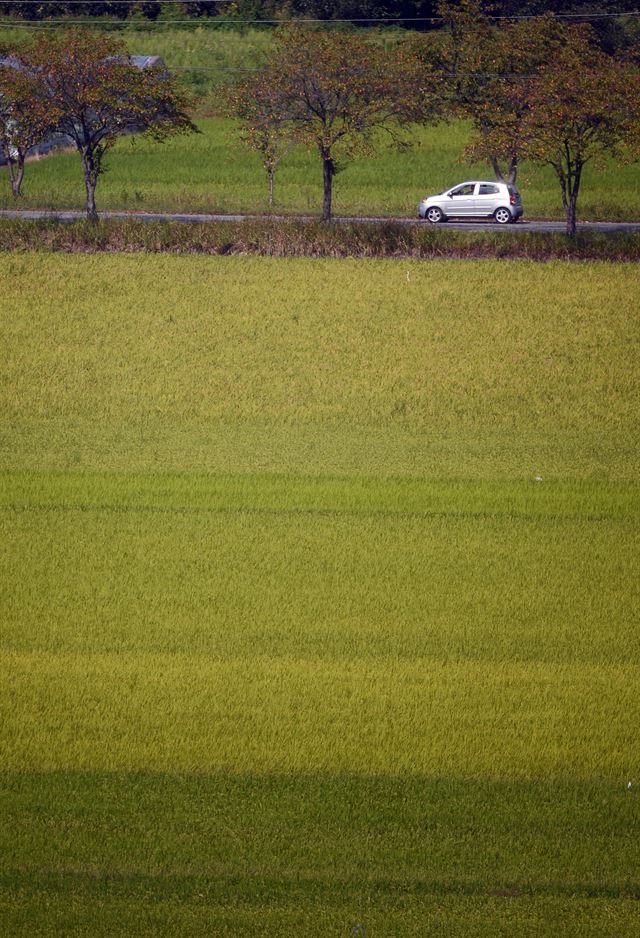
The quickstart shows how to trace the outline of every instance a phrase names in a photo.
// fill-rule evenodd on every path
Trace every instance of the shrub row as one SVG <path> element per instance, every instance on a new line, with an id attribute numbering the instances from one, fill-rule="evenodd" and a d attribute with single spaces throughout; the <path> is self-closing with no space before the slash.
<path id="1" fill-rule="evenodd" d="M 494 231 L 476 232 L 393 223 L 354 223 L 348 224 L 293 221 L 253 220 L 196 224 L 107 219 L 93 225 L 85 221 L 67 222 L 51 219 L 37 221 L 0 219 L 0 251 L 57 251 L 73 253 L 116 252 L 140 252 L 221 255 L 257 255 L 279 257 L 333 257 L 425 259 L 442 258 L 500 258 L 544 261 L 553 259 L 631 261 L 640 261 L 640 233 L 581 232 L 573 240 L 560 233 Z"/>

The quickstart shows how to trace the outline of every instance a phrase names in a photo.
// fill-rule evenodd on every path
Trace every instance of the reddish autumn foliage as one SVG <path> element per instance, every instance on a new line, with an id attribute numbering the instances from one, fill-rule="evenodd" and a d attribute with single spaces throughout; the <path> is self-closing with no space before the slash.
<path id="1" fill-rule="evenodd" d="M 20 48 L 21 66 L 33 82 L 33 106 L 48 109 L 55 118 L 55 130 L 65 134 L 73 141 L 82 159 L 87 197 L 88 216 L 96 216 L 95 191 L 105 154 L 120 135 L 126 132 L 145 132 L 161 140 L 171 134 L 196 130 L 187 113 L 189 100 L 168 75 L 147 69 L 141 70 L 132 65 L 123 43 L 115 36 L 79 29 L 74 29 L 56 33 L 43 33 L 34 41 Z"/>
<path id="2" fill-rule="evenodd" d="M 241 125 L 241 138 L 247 145 L 260 154 L 263 165 L 267 174 L 269 190 L 269 206 L 274 204 L 274 196 L 275 172 L 280 162 L 295 145 L 295 140 L 286 117 L 286 112 L 282 107 L 281 94 L 278 89 L 266 84 L 259 86 L 259 93 L 256 95 L 256 83 L 254 77 L 240 81 L 226 89 L 225 103 L 227 112 L 232 116 L 239 118 Z"/>
<path id="3" fill-rule="evenodd" d="M 575 234 L 578 198 L 585 165 L 590 162 L 601 163 L 607 154 L 626 160 L 636 157 L 640 151 L 640 73 L 635 65 L 614 60 L 589 46 L 582 38 L 577 38 L 561 50 L 533 76 L 511 83 L 508 95 L 521 109 L 517 128 L 511 119 L 496 122 L 486 140 L 486 145 L 496 153 L 516 152 L 519 157 L 550 165 L 554 169 L 560 185 L 569 236 Z"/>
<path id="4" fill-rule="evenodd" d="M 288 141 L 302 144 L 316 149 L 322 161 L 324 190 L 323 219 L 327 220 L 331 214 L 333 180 L 338 168 L 338 158 L 342 163 L 356 152 L 371 147 L 375 132 L 383 128 L 394 137 L 401 125 L 411 119 L 410 107 L 416 96 L 418 63 L 405 45 L 398 43 L 392 51 L 362 34 L 306 29 L 293 26 L 277 31 L 264 69 L 243 79 L 230 91 L 231 111 L 243 121 L 248 141 L 263 153 Z"/>
<path id="5" fill-rule="evenodd" d="M 38 94 L 38 86 L 33 76 L 19 66 L 18 61 L 10 56 L 0 66 L 0 149 L 7 165 L 13 194 L 16 198 L 20 196 L 24 173 L 25 162 L 28 151 L 54 130 L 58 115 L 56 110 Z"/>
<path id="6" fill-rule="evenodd" d="M 496 20 L 487 15 L 482 0 L 461 0 L 456 3 L 445 0 L 439 4 L 439 11 L 447 23 L 432 44 L 432 52 L 439 66 L 449 76 L 448 114 L 470 120 L 475 131 L 463 155 L 472 159 L 485 159 L 491 163 L 497 179 L 514 183 L 516 179 L 520 146 L 519 137 L 522 119 L 527 107 L 525 90 L 528 80 L 560 54 L 564 48 L 578 42 L 589 50 L 594 37 L 590 26 L 564 20 L 550 13 L 519 20 Z M 495 147 L 495 130 L 502 129 L 501 148 Z"/>

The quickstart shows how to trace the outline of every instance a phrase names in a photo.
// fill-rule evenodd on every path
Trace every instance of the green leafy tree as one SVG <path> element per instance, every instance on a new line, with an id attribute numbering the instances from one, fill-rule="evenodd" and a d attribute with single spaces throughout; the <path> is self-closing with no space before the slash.
<path id="1" fill-rule="evenodd" d="M 132 65 L 123 43 L 112 35 L 79 29 L 74 29 L 56 33 L 45 33 L 19 50 L 21 63 L 34 82 L 34 94 L 39 106 L 48 107 L 55 116 L 56 130 L 70 137 L 80 154 L 84 174 L 88 217 L 97 218 L 95 190 L 104 166 L 104 156 L 124 132 L 143 132 L 161 141 L 171 134 L 196 130 L 187 113 L 189 99 L 167 74 L 151 69 L 139 69 Z"/>

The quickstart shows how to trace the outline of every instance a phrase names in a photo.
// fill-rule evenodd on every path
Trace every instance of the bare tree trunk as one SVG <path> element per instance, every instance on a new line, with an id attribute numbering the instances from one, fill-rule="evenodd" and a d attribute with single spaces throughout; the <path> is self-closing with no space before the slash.
<path id="1" fill-rule="evenodd" d="M 90 221 L 95 222 L 98 220 L 98 215 L 95 200 L 95 191 L 100 170 L 100 162 L 89 148 L 81 151 L 87 202 L 87 216 Z"/>
<path id="2" fill-rule="evenodd" d="M 577 204 L 580 187 L 582 170 L 584 165 L 581 159 L 572 160 L 568 146 L 565 146 L 565 160 L 560 154 L 557 161 L 551 164 L 555 170 L 560 182 L 563 206 L 566 218 L 566 233 L 568 237 L 575 237 L 577 229 Z"/>
<path id="3" fill-rule="evenodd" d="M 496 180 L 503 183 L 515 184 L 517 176 L 517 171 L 518 167 L 517 162 L 517 156 L 513 155 L 509 158 L 506 179 L 497 158 L 492 156 L 491 161 L 492 166 Z"/>
<path id="4" fill-rule="evenodd" d="M 573 237 L 576 235 L 577 227 L 577 204 L 580 186 L 582 169 L 582 164 L 577 161 L 573 174 L 570 187 L 570 193 L 568 205 L 566 232 L 568 236 Z"/>
<path id="5" fill-rule="evenodd" d="M 491 161 L 492 166 L 496 180 L 500 182 L 505 182 L 504 176 L 498 161 L 496 157 L 492 156 Z"/>
<path id="6" fill-rule="evenodd" d="M 322 220 L 327 221 L 331 219 L 332 199 L 332 188 L 333 178 L 335 174 L 335 165 L 329 150 L 325 148 L 321 148 L 321 154 L 323 162 L 323 207 Z"/>
<path id="7" fill-rule="evenodd" d="M 267 167 L 269 191 L 268 203 L 271 208 L 274 203 L 274 178 L 275 172 L 273 167 Z"/>
<path id="8" fill-rule="evenodd" d="M 0 151 L 7 165 L 8 175 L 13 195 L 15 199 L 21 197 L 21 187 L 24 176 L 24 170 L 26 155 L 26 150 L 16 146 L 7 138 L 3 137 L 0 142 Z"/>
<path id="9" fill-rule="evenodd" d="M 16 200 L 21 197 L 21 188 L 24 177 L 25 158 L 25 154 L 19 152 L 17 157 L 13 157 L 8 160 L 8 171 L 13 196 Z"/>
<path id="10" fill-rule="evenodd" d="M 566 234 L 570 236 L 575 232 L 570 231 L 569 214 L 568 182 L 562 163 L 559 158 L 557 162 L 553 162 L 551 163 L 558 177 L 560 184 L 563 208 L 564 208 L 566 220 Z"/>

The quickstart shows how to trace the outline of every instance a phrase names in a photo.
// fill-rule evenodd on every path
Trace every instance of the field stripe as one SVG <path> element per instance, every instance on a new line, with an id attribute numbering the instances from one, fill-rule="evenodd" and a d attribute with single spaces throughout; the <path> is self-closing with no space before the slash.
<path id="1" fill-rule="evenodd" d="M 525 480 L 508 482 L 448 481 L 399 478 L 308 477 L 296 475 L 242 475 L 78 473 L 35 473 L 5 472 L 0 475 L 0 511 L 69 511 L 209 513 L 241 512 L 291 514 L 405 515 L 419 517 L 441 516 L 484 517 L 508 516 L 528 519 L 557 518 L 586 521 L 635 518 L 640 514 L 640 486 L 630 483 Z"/>
<path id="2" fill-rule="evenodd" d="M 640 665 L 551 664 L 547 662 L 402 660 L 386 659 L 316 660 L 253 658 L 218 660 L 208 656 L 172 655 L 8 653 L 3 656 L 0 705 L 4 727 L 0 760 L 8 770 L 69 769 L 208 771 L 224 768 L 260 772 L 355 771 L 375 775 L 396 774 L 510 779 L 555 778 L 624 778 L 634 771 L 637 758 L 637 727 L 640 722 Z"/>
<path id="3" fill-rule="evenodd" d="M 265 907 L 341 915 L 352 905 L 432 914 L 435 900 L 450 902 L 449 914 L 462 914 L 461 899 L 519 908 L 532 903 L 598 919 L 606 906 L 609 916 L 616 915 L 610 902 L 615 899 L 620 923 L 633 916 L 633 903 L 640 895 L 640 820 L 636 798 L 625 785 L 599 781 L 562 783 L 539 779 L 526 783 L 487 782 L 481 779 L 376 777 L 348 774 L 251 775 L 220 772 L 209 774 L 65 772 L 0 773 L 0 790 L 9 803 L 0 833 L 0 890 L 12 891 L 20 910 L 20 897 L 29 897 L 31 907 L 41 901 L 79 903 L 88 910 L 93 902 L 174 903 L 215 914 L 226 908 L 253 910 L 257 917 Z"/>

